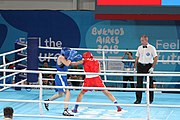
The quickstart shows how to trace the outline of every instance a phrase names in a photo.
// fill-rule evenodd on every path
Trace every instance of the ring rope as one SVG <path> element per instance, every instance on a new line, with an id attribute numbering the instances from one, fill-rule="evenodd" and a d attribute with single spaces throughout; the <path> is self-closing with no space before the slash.
<path id="1" fill-rule="evenodd" d="M 138 74 L 140 73 L 136 74 L 137 73 L 132 74 L 118 73 L 92 73 L 86 72 L 88 73 L 84 72 L 65 72 L 49 71 L 42 71 L 38 70 L 40 71 L 36 70 L 38 71 L 30 70 L 21 70 L 5 69 L 0 69 L 0 72 L 14 72 L 29 73 L 35 73 L 38 74 L 36 73 L 50 74 L 48 73 L 55 74 L 64 74 L 79 75 L 101 75 L 116 76 L 173 76 L 180 77 L 180 76 L 179 72 L 174 72 L 178 74 L 148 74 L 150 73 L 146 74 Z"/>
<path id="2" fill-rule="evenodd" d="M 17 63 L 22 61 L 27 60 L 27 57 L 23 58 L 22 58 L 12 62 L 7 63 L 3 65 L 0 65 L 0 69 L 2 67 L 5 67 L 9 65 Z"/>
<path id="3" fill-rule="evenodd" d="M 116 70 L 106 70 L 106 74 L 108 72 L 113 73 L 111 72 L 116 73 L 127 73 L 125 74 L 130 73 L 134 73 L 134 71 L 130 70 L 130 71 Z M 159 73 L 164 74 L 180 74 L 180 72 L 176 72 L 164 71 L 156 71 L 152 72 L 155 74 Z M 53 71 L 57 71 L 57 69 L 55 68 L 45 68 L 39 67 L 39 70 L 44 70 L 49 71 L 47 70 Z M 69 69 L 67 70 L 72 71 L 75 72 L 73 71 L 78 72 L 84 72 L 84 70 L 82 69 Z M 101 70 L 101 72 L 104 72 L 104 70 Z"/>
<path id="4" fill-rule="evenodd" d="M 118 52 L 116 51 L 121 52 L 127 52 L 132 51 L 130 52 L 135 52 L 138 50 L 127 50 L 113 49 L 94 49 L 80 48 L 70 48 L 73 50 L 77 50 L 88 51 L 86 50 L 91 51 L 113 51 Z M 47 47 L 39 46 L 40 49 L 51 49 L 60 50 L 63 48 L 55 47 Z M 169 53 L 174 52 L 177 53 L 175 52 L 179 53 L 180 51 L 180 50 L 157 50 L 157 52 L 171 52 Z"/>
<path id="5" fill-rule="evenodd" d="M 14 84 L 17 85 L 18 85 L 28 80 L 26 79 L 20 81 L 16 83 Z M 2 91 L 7 89 L 11 87 L 9 86 L 8 88 L 7 86 L 5 87 L 1 89 L 0 90 L 1 93 Z"/>
<path id="6" fill-rule="evenodd" d="M 113 62 L 117 61 L 118 63 L 118 61 L 123 62 L 129 61 L 130 62 L 134 62 L 135 60 L 136 59 L 131 60 L 127 59 L 98 59 L 96 60 L 103 61 L 115 61 Z M 180 63 L 180 61 L 178 60 L 158 60 L 158 62 L 163 62 L 164 63 L 171 62 L 176 63 Z M 57 57 L 38 57 L 41 58 L 46 59 L 44 58 L 51 59 L 57 59 Z"/>
<path id="7" fill-rule="evenodd" d="M 15 102 L 30 103 L 44 103 L 59 104 L 70 104 L 75 105 L 73 104 L 86 105 L 103 106 L 119 106 L 134 107 L 145 107 L 148 105 L 146 104 L 120 104 L 106 103 L 102 103 L 86 102 L 72 102 L 56 101 L 48 101 L 32 100 L 27 100 L 11 99 L 0 99 L 0 102 Z M 176 108 L 180 108 L 180 105 L 171 105 L 173 104 L 166 105 L 162 105 L 164 104 L 160 105 L 153 104 L 149 106 L 154 107 L 160 107 L 165 108 L 163 107 L 173 108 L 171 107 Z"/>
<path id="8" fill-rule="evenodd" d="M 118 73 L 120 74 L 115 73 L 100 73 L 97 75 L 106 75 L 115 76 L 113 75 L 119 76 L 123 75 L 124 76 L 147 76 L 147 81 L 146 83 L 147 85 L 145 89 L 143 88 L 122 88 L 118 90 L 133 90 L 133 89 L 137 91 L 147 91 L 147 104 L 144 105 L 147 107 L 147 118 L 150 119 L 150 111 L 149 107 L 151 106 L 149 103 L 149 98 L 148 100 L 149 93 L 148 91 L 176 91 L 180 91 L 179 89 L 153 89 L 149 88 L 149 77 L 152 76 L 180 76 L 177 71 L 173 74 L 167 74 L 165 75 L 161 73 L 162 74 L 126 74 Z M 40 89 L 39 101 L 39 105 L 40 113 L 42 113 L 42 103 L 45 101 L 42 101 L 42 92 L 43 88 L 49 88 L 47 87 L 55 88 L 59 88 L 62 86 L 43 86 L 42 83 L 42 78 L 41 76 L 40 78 L 40 85 L 35 85 L 31 85 L 31 87 L 36 87 L 38 86 Z M 31 73 L 40 73 L 42 77 L 42 73 L 44 74 L 45 73 L 50 71 L 40 71 L 22 70 L 15 70 L 15 71 L 7 69 L 3 68 L 5 69 L 0 69 L 0 71 L 7 72 L 13 72 L 18 73 L 16 72 Z M 88 87 L 71 87 L 67 86 L 70 88 L 85 89 L 103 90 L 102 88 Z M 82 73 L 74 72 L 63 72 L 63 74 L 78 74 L 83 75 L 87 74 L 91 74 L 93 73 L 88 73 L 80 72 Z M 7 84 L 3 84 L 4 87 L 4 85 L 8 86 L 25 87 L 26 87 L 26 85 L 18 85 L 20 84 L 15 85 Z M 103 55 L 105 51 L 123 51 L 125 52 L 126 50 L 111 50 L 101 49 L 103 50 L 98 50 L 101 51 L 103 52 Z M 161 52 L 179 52 L 179 50 L 165 50 L 161 50 Z M 0 55 L 1 56 L 5 57 L 5 55 L 7 55 L 14 52 L 15 51 L 12 51 L 7 53 L 1 54 Z M 60 74 L 59 72 L 55 72 L 53 71 L 50 73 L 55 74 Z M 116 90 L 116 88 L 104 88 L 107 89 L 111 90 Z M 135 52 L 137 50 L 127 50 L 127 53 L 129 51 Z M 98 51 L 97 49 L 90 49 L 93 51 Z M 52 49 L 56 49 L 58 48 L 48 47 Z M 103 63 L 104 62 L 107 60 L 103 59 Z M 172 61 L 173 63 L 178 62 L 176 61 Z M 109 59 L 113 61 L 115 59 Z M 63 105 L 66 102 L 62 102 Z M 79 50 L 84 50 L 80 48 Z M 27 85 L 28 88 L 30 86 L 28 85 Z M 162 60 L 163 62 L 166 60 Z M 131 105 L 135 106 L 134 104 Z M 0 86 L 2 86 L 1 83 Z M 83 49 L 86 50 L 88 49 Z M 65 88 L 67 87 L 62 87 Z M 73 47 L 72 49 L 74 49 Z M 76 50 L 78 50 L 77 48 Z M 105 72 L 105 70 L 103 71 Z M 156 106 L 155 104 L 154 106 Z M 160 106 L 162 106 L 161 104 Z M 4 63 L 5 65 L 5 62 Z M 172 108 L 172 105 L 171 106 Z"/>
<path id="9" fill-rule="evenodd" d="M 102 81 L 106 83 L 106 82 L 109 83 L 138 83 L 134 81 L 135 82 L 131 81 L 120 81 L 116 80 L 118 81 L 112 80 L 105 80 L 107 81 L 103 80 Z M 180 84 L 180 82 L 153 82 L 153 84 Z M 82 82 L 85 80 L 71 79 L 66 79 L 71 82 L 72 81 L 78 82 Z M 42 78 L 42 80 L 55 81 L 54 79 L 46 78 Z M 143 82 L 143 84 L 146 84 L 148 82 Z"/>
<path id="10" fill-rule="evenodd" d="M 147 89 L 145 88 L 119 88 L 107 87 L 103 88 L 97 87 L 84 87 L 68 86 L 53 86 L 47 85 L 49 86 L 45 85 L 41 86 L 42 85 L 23 85 L 7 84 L 0 84 L 0 86 L 15 87 L 28 87 L 39 88 L 43 87 L 41 88 L 57 88 L 72 89 L 79 89 L 94 90 L 116 90 L 114 91 L 118 90 L 122 90 L 133 91 L 131 90 L 136 91 L 147 91 Z M 176 92 L 180 91 L 180 89 L 168 88 L 164 89 L 160 88 L 153 89 L 155 88 L 149 88 L 150 91 L 175 91 L 173 92 L 177 91 Z"/>
<path id="11" fill-rule="evenodd" d="M 60 116 L 46 115 L 40 115 L 42 114 L 38 115 L 33 115 L 19 114 L 13 114 L 13 116 L 22 117 L 32 117 L 47 118 L 54 118 L 65 119 L 69 119 L 69 117 L 67 116 Z M 132 119 L 126 118 L 94 118 L 96 117 L 92 118 L 90 118 L 86 117 L 88 118 L 80 117 L 72 116 L 71 119 L 80 119 L 95 120 L 100 120 L 98 119 L 105 120 L 143 120 L 145 119 L 137 118 L 130 118 Z M 0 114 L 1 117 L 3 114 Z"/>
<path id="12" fill-rule="evenodd" d="M 22 51 L 27 49 L 27 47 L 23 47 L 25 48 L 22 48 L 8 52 L 1 54 L 0 53 L 0 57 L 8 55 L 14 53 Z"/>

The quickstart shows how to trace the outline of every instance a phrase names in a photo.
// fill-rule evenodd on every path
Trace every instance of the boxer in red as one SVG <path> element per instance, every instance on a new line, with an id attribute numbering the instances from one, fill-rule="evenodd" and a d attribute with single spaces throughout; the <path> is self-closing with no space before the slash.
<path id="1" fill-rule="evenodd" d="M 99 73 L 101 71 L 100 66 L 100 64 L 98 60 L 94 59 L 94 58 L 91 52 L 85 52 L 83 55 L 83 57 L 84 59 L 80 61 L 76 62 L 72 62 L 71 65 L 76 65 L 83 64 L 84 68 L 85 73 L 86 72 Z M 85 79 L 84 80 L 83 87 L 106 87 L 101 79 L 102 78 L 98 75 L 86 75 Z M 107 90 L 102 90 L 103 93 L 113 102 L 115 103 L 113 104 L 118 104 L 117 101 L 113 95 Z M 77 98 L 76 102 L 81 102 L 82 99 L 84 95 L 88 90 L 86 90 L 82 89 Z M 77 113 L 77 110 L 79 105 L 77 104 L 76 104 L 73 110 L 72 111 L 72 112 Z M 117 112 L 120 112 L 121 111 L 121 107 L 120 106 L 116 106 L 117 108 Z"/>

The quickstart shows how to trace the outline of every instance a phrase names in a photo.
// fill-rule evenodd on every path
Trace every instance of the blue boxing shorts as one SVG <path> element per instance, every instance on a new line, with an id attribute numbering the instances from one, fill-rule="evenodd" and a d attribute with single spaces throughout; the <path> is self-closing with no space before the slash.
<path id="1" fill-rule="evenodd" d="M 69 86 L 67 80 L 67 75 L 56 74 L 55 79 L 55 85 L 58 86 Z M 64 88 L 55 88 L 55 91 L 58 92 L 65 92 L 66 89 Z"/>

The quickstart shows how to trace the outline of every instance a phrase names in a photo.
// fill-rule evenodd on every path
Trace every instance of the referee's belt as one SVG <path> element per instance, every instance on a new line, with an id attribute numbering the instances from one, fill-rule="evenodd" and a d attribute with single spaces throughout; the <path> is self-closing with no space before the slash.
<path id="1" fill-rule="evenodd" d="M 141 62 L 137 63 L 143 66 L 150 65 L 152 65 L 152 63 L 139 63 Z"/>

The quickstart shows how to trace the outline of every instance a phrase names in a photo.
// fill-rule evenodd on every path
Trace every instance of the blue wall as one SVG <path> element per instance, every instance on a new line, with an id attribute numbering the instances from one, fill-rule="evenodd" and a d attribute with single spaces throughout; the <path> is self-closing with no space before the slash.
<path id="1" fill-rule="evenodd" d="M 41 43 L 42 46 L 57 47 L 66 46 L 71 47 L 94 48 L 103 49 L 101 48 L 110 49 L 136 49 L 140 44 L 139 39 L 142 34 L 145 34 L 149 36 L 149 42 L 153 45 L 160 50 L 179 50 L 180 48 L 179 37 L 180 39 L 180 21 L 122 21 L 102 20 L 104 21 L 94 20 L 94 11 L 45 11 L 47 10 L 39 11 L 16 11 L 6 10 L 8 11 L 0 10 L 0 54 L 14 49 L 14 44 L 15 40 L 20 39 L 27 39 L 27 37 L 40 37 Z M 180 63 L 158 63 L 158 64 L 155 70 L 162 71 L 180 71 Z M 159 59 L 166 60 L 180 60 L 180 53 L 159 53 Z M 40 50 L 40 56 L 57 56 L 59 53 L 59 51 L 47 50 Z M 118 58 L 123 55 L 123 53 L 117 52 L 108 52 L 106 55 L 107 58 Z M 180 81 L 180 78 L 174 77 L 162 77 L 158 80 L 167 81 Z M 107 65 L 108 69 L 121 69 L 118 63 L 113 63 L 115 64 L 109 62 Z M 100 57 L 102 53 L 98 52 L 94 52 L 93 54 Z M 54 60 L 50 60 L 51 64 L 55 64 Z M 43 62 L 44 58 L 39 61 Z"/>

